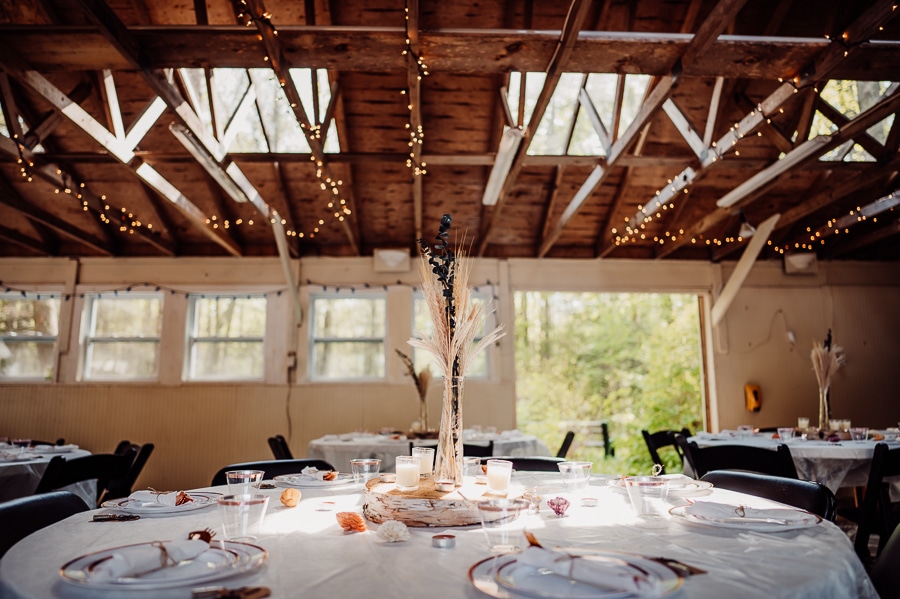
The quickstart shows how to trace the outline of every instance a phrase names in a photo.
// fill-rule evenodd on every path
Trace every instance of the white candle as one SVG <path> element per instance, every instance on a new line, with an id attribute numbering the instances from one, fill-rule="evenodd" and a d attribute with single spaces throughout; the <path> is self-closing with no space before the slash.
<path id="1" fill-rule="evenodd" d="M 402 490 L 413 490 L 418 487 L 419 477 L 419 460 L 410 456 L 398 456 L 396 467 L 396 486 Z M 409 457 L 409 460 L 401 460 L 400 457 Z"/>
<path id="2" fill-rule="evenodd" d="M 487 481 L 488 491 L 492 493 L 504 493 L 507 491 L 511 475 L 512 463 L 505 460 L 488 460 L 487 465 Z"/>

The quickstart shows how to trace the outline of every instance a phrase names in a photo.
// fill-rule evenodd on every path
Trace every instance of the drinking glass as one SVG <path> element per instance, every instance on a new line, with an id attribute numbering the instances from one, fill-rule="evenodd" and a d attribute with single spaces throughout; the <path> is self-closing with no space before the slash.
<path id="1" fill-rule="evenodd" d="M 240 495 L 256 493 L 259 490 L 260 484 L 264 476 L 264 471 L 260 470 L 236 470 L 226 472 L 226 480 L 230 494 L 235 495 Z"/>
<path id="2" fill-rule="evenodd" d="M 487 485 L 489 493 L 498 494 L 503 494 L 507 493 L 512 471 L 512 462 L 507 460 L 502 460 L 492 459 L 487 461 Z"/>
<path id="3" fill-rule="evenodd" d="M 354 483 L 358 486 L 364 486 L 369 480 L 378 476 L 382 460 L 374 458 L 358 458 L 350 460 L 352 473 L 354 478 Z"/>
<path id="4" fill-rule="evenodd" d="M 483 475 L 481 457 L 464 457 L 464 476 L 474 476 L 472 477 Z"/>
<path id="5" fill-rule="evenodd" d="M 492 499 L 477 503 L 480 517 L 490 551 L 496 554 L 510 553 L 523 548 L 526 544 L 524 533 L 525 518 L 519 518 L 529 508 L 529 502 L 522 499 Z"/>
<path id="6" fill-rule="evenodd" d="M 420 478 L 426 478 L 432 475 L 435 453 L 435 449 L 431 447 L 412 447 L 412 456 L 417 458 L 419 462 L 419 472 Z"/>
<path id="7" fill-rule="evenodd" d="M 746 425 L 739 425 L 737 428 L 737 436 L 743 438 L 749 437 L 753 435 L 753 426 L 744 424 Z"/>
<path id="8" fill-rule="evenodd" d="M 854 427 L 849 429 L 850 437 L 852 441 L 866 441 L 868 434 L 868 428 L 864 427 Z"/>
<path id="9" fill-rule="evenodd" d="M 258 538 L 261 525 L 265 515 L 269 499 L 268 495 L 258 494 L 233 494 L 223 496 L 217 500 L 222 520 L 223 534 L 225 540 L 242 541 L 252 541 Z"/>
<path id="10" fill-rule="evenodd" d="M 19 438 L 13 438 L 11 441 L 12 445 L 18 448 L 18 453 L 24 453 L 31 443 L 31 439 Z"/>
<path id="11" fill-rule="evenodd" d="M 661 521 L 668 512 L 668 505 L 666 501 L 668 491 L 669 479 L 658 476 L 633 476 L 624 478 L 625 486 L 633 509 L 637 517 L 644 521 Z"/>
<path id="12" fill-rule="evenodd" d="M 786 442 L 793 438 L 794 434 L 794 428 L 790 427 L 778 427 L 777 431 L 779 439 L 783 442 Z"/>
<path id="13" fill-rule="evenodd" d="M 395 464 L 397 489 L 401 491 L 413 491 L 418 489 L 419 482 L 420 464 L 418 457 L 414 456 L 397 456 Z"/>
<path id="14" fill-rule="evenodd" d="M 558 463 L 558 468 L 563 478 L 564 485 L 567 491 L 572 492 L 582 491 L 587 489 L 591 475 L 592 462 L 585 462 L 569 461 Z"/>

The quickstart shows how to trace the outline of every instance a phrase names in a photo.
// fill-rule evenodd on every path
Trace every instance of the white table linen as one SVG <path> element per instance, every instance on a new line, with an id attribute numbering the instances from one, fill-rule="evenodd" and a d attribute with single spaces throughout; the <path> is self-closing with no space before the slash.
<path id="1" fill-rule="evenodd" d="M 437 439 L 409 439 L 402 435 L 396 439 L 389 435 L 354 433 L 341 435 L 327 435 L 310 442 L 307 449 L 307 457 L 325 460 L 341 472 L 351 472 L 350 460 L 357 458 L 376 458 L 382 460 L 381 472 L 393 472 L 397 455 L 409 455 L 409 445 L 411 441 L 418 446 L 437 446 Z M 493 455 L 502 456 L 547 456 L 552 455 L 546 445 L 536 437 L 515 431 L 505 431 L 497 434 L 464 432 L 464 443 L 486 445 L 491 441 L 494 441 Z"/>
<path id="2" fill-rule="evenodd" d="M 557 518 L 545 505 L 537 515 L 528 516 L 527 526 L 546 547 L 577 547 L 634 553 L 679 560 L 708 572 L 688 577 L 675 597 L 698 599 L 730 597 L 769 599 L 877 599 L 877 595 L 847 536 L 835 525 L 826 521 L 809 528 L 779 533 L 765 533 L 697 525 L 671 517 L 660 528 L 636 525 L 627 497 L 606 485 L 604 480 L 595 480 L 583 495 L 598 498 L 597 507 L 583 507 L 579 495 L 568 495 L 573 502 L 565 518 Z M 427 597 L 431 599 L 486 598 L 468 581 L 469 568 L 490 555 L 480 526 L 445 528 L 410 528 L 410 541 L 390 544 L 377 536 L 378 524 L 369 523 L 367 533 L 345 533 L 334 518 L 338 511 L 361 511 L 363 497 L 358 490 L 346 487 L 342 490 L 305 490 L 298 508 L 283 508 L 277 499 L 282 489 L 261 491 L 272 496 L 257 544 L 269 551 L 268 561 L 258 571 L 215 583 L 233 587 L 262 584 L 271 588 L 273 597 L 368 599 L 375 597 Z M 103 599 L 115 593 L 77 588 L 60 580 L 57 571 L 62 564 L 87 553 L 133 543 L 185 538 L 189 531 L 209 526 L 220 530 L 220 517 L 215 507 L 175 517 L 103 524 L 89 523 L 91 513 L 78 514 L 38 532 L 13 547 L 0 562 L 0 597 L 13 599 Z M 766 500 L 715 488 L 705 499 L 765 508 L 778 505 Z M 516 473 L 513 478 L 513 492 L 560 479 L 555 474 Z M 190 588 L 127 592 L 128 598 L 188 599 Z M 449 549 L 432 548 L 431 536 L 445 532 L 456 535 L 456 547 Z M 322 511 L 326 501 L 334 502 L 333 511 Z"/>
<path id="3" fill-rule="evenodd" d="M 61 455 L 68 460 L 88 456 L 92 452 L 82 449 L 75 449 L 66 453 L 56 454 L 33 454 L 35 458 L 25 461 L 0 461 L 0 502 L 31 495 L 33 494 L 50 460 L 57 455 Z M 81 497 L 91 508 L 96 504 L 96 485 L 94 481 L 85 481 L 68 486 L 64 490 L 70 490 Z"/>

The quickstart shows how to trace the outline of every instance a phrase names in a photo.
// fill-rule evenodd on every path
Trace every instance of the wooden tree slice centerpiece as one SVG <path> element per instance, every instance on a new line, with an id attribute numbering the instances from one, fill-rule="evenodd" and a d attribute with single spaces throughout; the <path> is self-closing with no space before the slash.
<path id="1" fill-rule="evenodd" d="M 497 497 L 487 495 L 487 486 L 466 481 L 462 486 L 448 492 L 436 491 L 433 478 L 421 479 L 417 491 L 405 492 L 399 491 L 394 483 L 386 483 L 377 478 L 368 481 L 364 495 L 363 515 L 369 520 L 376 523 L 381 523 L 388 520 L 400 521 L 411 527 L 442 527 L 480 524 L 480 518 L 476 503 Z"/>

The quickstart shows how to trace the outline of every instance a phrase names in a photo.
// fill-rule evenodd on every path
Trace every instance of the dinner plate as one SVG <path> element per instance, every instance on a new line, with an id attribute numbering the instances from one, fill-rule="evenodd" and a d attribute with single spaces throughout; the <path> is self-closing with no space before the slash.
<path id="1" fill-rule="evenodd" d="M 776 522 L 767 522 L 755 520 L 750 517 L 745 519 L 740 517 L 730 518 L 701 517 L 694 514 L 685 513 L 685 509 L 689 506 L 676 506 L 669 510 L 670 514 L 691 523 L 708 526 L 746 530 L 757 532 L 781 532 L 807 528 L 818 525 L 822 520 L 820 516 L 800 510 L 790 510 L 804 515 L 808 517 L 788 521 L 784 523 Z"/>
<path id="2" fill-rule="evenodd" d="M 69 453 L 79 448 L 78 445 L 71 444 L 69 445 L 58 446 L 52 445 L 38 445 L 30 447 L 30 452 L 38 454 L 51 455 Z"/>
<path id="3" fill-rule="evenodd" d="M 669 486 L 667 494 L 671 497 L 683 497 L 708 495 L 712 492 L 713 484 L 709 482 L 693 479 L 689 479 L 683 486 L 677 487 Z M 621 478 L 607 480 L 606 484 L 618 493 L 627 495 L 627 491 Z"/>
<path id="4" fill-rule="evenodd" d="M 516 553 L 488 558 L 477 563 L 470 568 L 469 577 L 473 585 L 482 592 L 497 599 L 516 599 L 523 597 L 542 599 L 620 599 L 637 596 L 629 592 L 611 588 L 607 589 L 586 583 L 577 582 L 555 573 L 518 563 Z M 682 576 L 660 563 L 632 554 L 580 548 L 562 550 L 580 559 L 614 560 L 624 568 L 633 570 L 638 574 L 654 578 L 661 586 L 662 592 L 654 597 L 664 597 L 676 591 L 683 582 Z"/>
<path id="5" fill-rule="evenodd" d="M 29 461 L 39 459 L 40 456 L 35 455 L 31 453 L 7 452 L 0 452 L 0 462 L 18 462 Z"/>
<path id="6" fill-rule="evenodd" d="M 178 565 L 154 571 L 139 577 L 125 577 L 110 581 L 94 582 L 88 577 L 89 569 L 100 560 L 110 557 L 118 551 L 132 547 L 152 544 L 146 543 L 113 548 L 88 554 L 74 559 L 61 567 L 60 574 L 63 580 L 85 588 L 109 590 L 148 590 L 190 586 L 234 576 L 254 569 L 264 562 L 267 557 L 266 550 L 255 545 L 233 541 L 213 541 L 209 549 L 194 559 L 181 561 Z"/>
<path id="7" fill-rule="evenodd" d="M 101 507 L 119 510 L 144 517 L 165 516 L 177 515 L 183 513 L 205 508 L 216 504 L 216 500 L 223 494 L 211 492 L 189 492 L 188 495 L 195 501 L 176 506 L 169 506 L 158 504 L 151 504 L 134 500 L 129 497 L 111 500 L 104 502 Z"/>
<path id="8" fill-rule="evenodd" d="M 340 474 L 333 480 L 329 481 L 313 479 L 300 474 L 293 474 L 291 475 L 280 475 L 273 477 L 277 485 L 289 487 L 314 488 L 327 488 L 345 485 L 355 482 L 351 474 Z"/>

